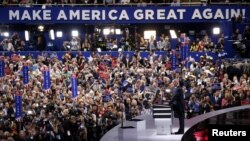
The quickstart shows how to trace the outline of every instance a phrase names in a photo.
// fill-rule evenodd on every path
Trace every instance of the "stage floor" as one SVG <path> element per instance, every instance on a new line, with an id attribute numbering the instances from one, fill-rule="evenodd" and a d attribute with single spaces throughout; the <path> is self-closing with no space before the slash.
<path id="1" fill-rule="evenodd" d="M 157 134 L 157 128 L 156 130 L 155 120 L 152 115 L 141 115 L 143 116 L 138 116 L 137 119 L 143 119 L 144 122 L 145 120 L 145 124 L 141 124 L 140 126 L 134 122 L 133 123 L 132 121 L 132 125 L 138 125 L 138 127 L 136 128 L 120 129 L 121 125 L 118 125 L 109 131 L 102 137 L 101 141 L 180 141 L 184 134 L 180 135 L 166 134 L 168 135 L 161 135 Z M 244 106 L 240 106 L 224 109 L 219 110 L 200 115 L 190 119 L 185 119 L 185 132 L 189 131 L 190 127 L 193 127 L 199 123 L 203 122 L 206 119 L 212 123 L 225 125 L 235 123 L 233 124 L 239 125 L 237 124 L 249 125 L 250 121 L 249 122 L 250 105 L 246 105 Z M 178 124 L 178 118 L 174 118 L 173 121 L 172 128 L 172 132 L 176 132 L 178 129 L 179 122 Z M 238 111 L 242 113 L 242 112 L 246 113 L 235 117 L 234 115 L 239 115 L 233 113 Z M 123 126 L 129 125 L 130 127 L 131 123 L 131 122 L 125 121 Z M 171 123 L 171 119 L 164 123 L 164 124 L 168 124 Z M 190 136 L 190 132 L 189 134 L 185 134 L 185 135 Z M 217 118 L 218 116 L 222 116 L 221 118 Z"/>
<path id="2" fill-rule="evenodd" d="M 138 131 L 136 128 L 128 129 L 120 129 L 121 125 L 119 125 L 115 127 L 112 129 L 102 137 L 101 141 L 180 141 L 183 135 L 184 134 L 178 135 L 171 134 L 163 135 L 158 135 L 157 132 L 156 128 L 155 121 L 152 116 L 153 115 L 142 115 L 144 116 L 140 116 L 136 119 L 144 119 L 146 122 L 146 128 L 142 130 Z M 172 132 L 176 132 L 178 129 L 178 119 L 174 119 L 173 122 Z M 185 127 L 185 131 L 189 128 L 188 124 L 186 124 Z M 124 126 L 128 125 L 127 120 L 125 123 L 124 121 Z M 185 123 L 188 123 L 188 119 L 185 119 Z"/>

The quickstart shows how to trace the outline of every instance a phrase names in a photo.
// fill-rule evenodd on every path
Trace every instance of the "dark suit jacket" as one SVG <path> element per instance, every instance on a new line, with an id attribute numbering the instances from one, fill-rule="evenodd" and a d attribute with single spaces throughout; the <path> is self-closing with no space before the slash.
<path id="1" fill-rule="evenodd" d="M 122 60 L 123 64 L 125 64 L 126 68 L 129 68 L 130 67 L 131 59 L 129 57 L 128 61 L 125 56 Z"/>
<path id="2" fill-rule="evenodd" d="M 211 96 L 210 99 L 212 106 L 213 104 L 214 110 L 217 110 L 221 108 L 221 103 L 222 99 L 218 97 L 217 101 L 215 100 L 215 96 Z"/>
<path id="3" fill-rule="evenodd" d="M 184 112 L 185 108 L 185 103 L 183 93 L 183 91 L 181 87 L 177 87 L 170 102 L 170 104 L 176 104 L 176 112 Z"/>

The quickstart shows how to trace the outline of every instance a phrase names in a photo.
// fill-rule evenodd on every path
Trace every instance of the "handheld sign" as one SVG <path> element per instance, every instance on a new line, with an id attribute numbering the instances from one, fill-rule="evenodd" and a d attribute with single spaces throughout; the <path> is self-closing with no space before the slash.
<path id="1" fill-rule="evenodd" d="M 22 115 L 22 93 L 21 95 L 20 91 L 16 90 L 18 91 L 15 91 L 15 110 L 16 110 L 15 114 L 15 118 L 17 121 L 21 121 Z"/>
<path id="2" fill-rule="evenodd" d="M 76 100 L 77 96 L 78 96 L 77 91 L 78 91 L 77 88 L 77 78 L 75 74 L 72 74 L 71 79 L 72 95 L 72 99 L 75 100 Z"/>

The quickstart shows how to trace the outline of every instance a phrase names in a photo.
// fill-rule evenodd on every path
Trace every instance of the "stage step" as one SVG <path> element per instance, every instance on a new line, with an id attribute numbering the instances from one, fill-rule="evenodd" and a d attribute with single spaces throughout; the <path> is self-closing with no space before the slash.
<path id="1" fill-rule="evenodd" d="M 170 106 L 166 105 L 153 105 L 153 118 L 171 118 L 172 111 Z"/>

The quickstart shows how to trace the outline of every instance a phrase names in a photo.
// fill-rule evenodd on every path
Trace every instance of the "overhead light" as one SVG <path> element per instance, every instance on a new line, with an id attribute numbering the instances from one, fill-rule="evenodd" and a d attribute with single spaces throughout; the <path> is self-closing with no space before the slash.
<path id="1" fill-rule="evenodd" d="M 30 34 L 28 30 L 25 30 L 25 41 L 29 41 L 30 37 Z"/>
<path id="2" fill-rule="evenodd" d="M 176 30 L 169 30 L 171 38 L 173 39 L 177 39 L 177 35 L 175 31 Z"/>
<path id="3" fill-rule="evenodd" d="M 9 32 L 4 32 L 3 31 L 2 36 L 7 37 L 9 37 Z"/>
<path id="4" fill-rule="evenodd" d="M 218 27 L 214 27 L 213 30 L 213 34 L 216 35 L 220 34 L 220 28 Z"/>
<path id="5" fill-rule="evenodd" d="M 52 28 L 49 32 L 49 36 L 51 40 L 55 40 L 55 34 L 53 29 Z"/>
<path id="6" fill-rule="evenodd" d="M 109 35 L 110 33 L 110 29 L 109 28 L 105 28 L 104 30 L 103 28 L 103 34 L 105 35 Z"/>
<path id="7" fill-rule="evenodd" d="M 44 26 L 43 25 L 39 25 L 38 28 L 38 30 L 42 32 L 43 30 L 44 32 Z"/>
<path id="8" fill-rule="evenodd" d="M 151 39 L 153 37 L 155 40 L 156 36 L 156 31 L 154 30 L 147 30 L 149 31 L 144 31 L 144 39 Z"/>
<path id="9" fill-rule="evenodd" d="M 118 35 L 122 34 L 121 33 L 121 30 L 119 29 L 115 29 L 115 33 Z"/>
<path id="10" fill-rule="evenodd" d="M 72 37 L 76 37 L 80 35 L 79 34 L 77 30 L 73 30 L 72 33 Z"/>
<path id="11" fill-rule="evenodd" d="M 57 31 L 56 33 L 56 37 L 59 38 L 61 38 L 63 36 L 63 32 L 61 31 Z"/>

